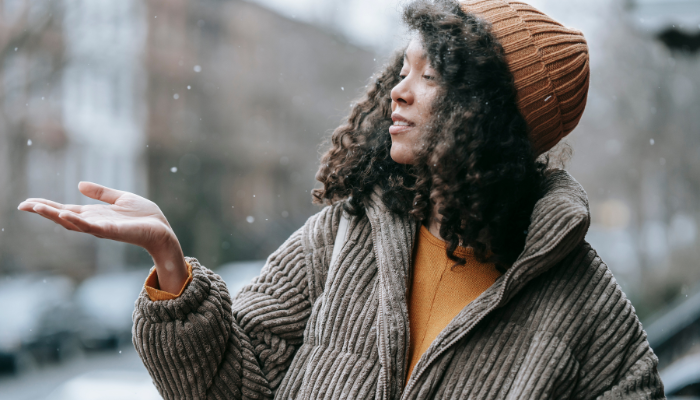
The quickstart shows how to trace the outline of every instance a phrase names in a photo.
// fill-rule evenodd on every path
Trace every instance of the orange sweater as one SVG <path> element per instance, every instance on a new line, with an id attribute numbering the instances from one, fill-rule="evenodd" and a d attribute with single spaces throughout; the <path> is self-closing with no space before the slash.
<path id="1" fill-rule="evenodd" d="M 455 263 L 446 256 L 446 243 L 432 235 L 426 227 L 421 226 L 420 232 L 415 251 L 413 273 L 408 305 L 409 309 L 410 340 L 409 357 L 410 361 L 407 377 L 409 377 L 423 354 L 438 335 L 462 309 L 492 285 L 500 275 L 494 264 L 480 263 L 474 257 L 472 248 L 459 247 L 454 254 L 467 259 L 466 265 L 453 267 Z"/>
<path id="2" fill-rule="evenodd" d="M 192 268 L 190 264 L 187 261 L 186 263 L 188 271 L 188 278 L 183 285 L 178 294 L 174 294 L 161 290 L 160 289 L 156 270 L 154 267 L 151 271 L 145 282 L 145 288 L 149 297 L 152 301 L 169 300 L 177 298 L 180 296 L 186 287 L 193 279 Z"/>
<path id="3" fill-rule="evenodd" d="M 466 265 L 453 268 L 454 262 L 447 258 L 445 242 L 433 236 L 426 227 L 421 226 L 414 257 L 413 278 L 410 289 L 409 305 L 410 341 L 409 355 L 410 361 L 408 373 L 409 377 L 421 357 L 436 337 L 462 309 L 492 285 L 500 275 L 493 264 L 480 263 L 474 258 L 472 249 L 459 247 L 454 254 L 467 259 Z M 154 301 L 175 299 L 180 296 L 192 278 L 192 269 L 188 262 L 189 277 L 178 294 L 172 294 L 159 289 L 158 280 L 155 268 L 151 271 L 145 283 L 145 287 L 150 299 Z"/>

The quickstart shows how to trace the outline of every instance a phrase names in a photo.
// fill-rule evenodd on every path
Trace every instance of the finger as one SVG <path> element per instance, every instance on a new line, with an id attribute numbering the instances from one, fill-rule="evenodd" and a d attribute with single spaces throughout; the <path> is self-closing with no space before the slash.
<path id="1" fill-rule="evenodd" d="M 59 216 L 59 221 L 55 221 L 66 229 L 71 231 L 80 232 L 82 233 L 83 231 L 71 223 L 62 218 L 60 218 L 60 213 Z"/>
<path id="2" fill-rule="evenodd" d="M 79 205 L 64 204 L 45 199 L 41 198 L 30 198 L 24 201 L 26 202 L 30 202 L 35 204 L 39 203 L 40 204 L 44 204 L 60 210 L 67 210 L 80 213 L 83 207 Z"/>
<path id="3" fill-rule="evenodd" d="M 18 206 L 18 210 L 25 211 L 33 213 L 35 213 L 34 208 L 38 203 L 27 201 L 22 201 Z"/>
<path id="4" fill-rule="evenodd" d="M 109 204 L 114 204 L 117 200 L 120 197 L 125 193 L 115 189 L 110 188 L 90 182 L 83 181 L 79 183 L 78 187 L 81 193 L 90 198 L 105 202 Z"/>
<path id="5" fill-rule="evenodd" d="M 100 238 L 103 238 L 104 236 L 100 234 L 100 227 L 90 223 L 83 218 L 77 214 L 70 212 L 64 211 L 59 214 L 59 218 L 73 225 L 82 232 L 88 233 Z"/>
<path id="6" fill-rule="evenodd" d="M 69 211 L 61 211 L 49 206 L 42 204 L 37 204 L 34 208 L 34 212 L 60 225 L 69 230 L 80 232 L 83 231 L 70 222 L 60 218 L 60 213 Z"/>

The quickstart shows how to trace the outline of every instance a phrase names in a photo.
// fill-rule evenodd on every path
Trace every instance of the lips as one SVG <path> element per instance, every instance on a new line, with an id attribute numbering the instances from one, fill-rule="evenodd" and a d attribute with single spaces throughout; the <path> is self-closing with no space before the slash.
<path id="1" fill-rule="evenodd" d="M 397 135 L 406 132 L 416 125 L 409 120 L 397 113 L 392 113 L 392 117 L 393 125 L 389 129 L 390 134 Z"/>

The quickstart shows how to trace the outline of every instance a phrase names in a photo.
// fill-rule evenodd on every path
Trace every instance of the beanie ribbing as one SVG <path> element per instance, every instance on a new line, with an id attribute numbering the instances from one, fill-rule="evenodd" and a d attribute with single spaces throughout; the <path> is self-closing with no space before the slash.
<path id="1" fill-rule="evenodd" d="M 507 65 L 513 76 L 517 93 L 517 105 L 530 129 L 530 137 L 535 153 L 539 155 L 549 150 L 578 125 L 586 106 L 590 75 L 588 47 L 583 34 L 579 31 L 565 27 L 540 11 L 525 3 L 507 0 L 462 0 L 461 6 L 465 12 L 470 12 L 488 21 L 492 26 L 492 32 L 503 48 Z"/>

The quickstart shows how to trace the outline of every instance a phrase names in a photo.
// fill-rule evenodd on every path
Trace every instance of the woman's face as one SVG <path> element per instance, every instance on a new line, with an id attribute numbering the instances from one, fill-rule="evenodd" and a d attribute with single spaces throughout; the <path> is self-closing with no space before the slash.
<path id="1" fill-rule="evenodd" d="M 430 64 L 419 38 L 413 38 L 405 51 L 403 68 L 400 73 L 401 81 L 391 90 L 392 106 L 392 118 L 393 124 L 389 130 L 391 135 L 392 143 L 390 154 L 394 161 L 401 164 L 413 164 L 420 142 L 420 128 L 429 121 L 431 105 L 438 91 L 437 74 Z"/>

